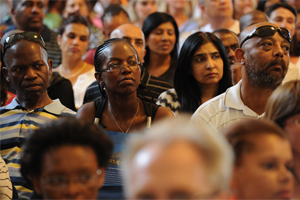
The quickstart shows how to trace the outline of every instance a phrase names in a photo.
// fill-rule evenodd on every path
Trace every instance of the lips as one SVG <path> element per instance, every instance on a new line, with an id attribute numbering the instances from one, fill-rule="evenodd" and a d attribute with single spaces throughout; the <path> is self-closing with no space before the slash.
<path id="1" fill-rule="evenodd" d="M 213 78 L 217 76 L 219 74 L 215 73 L 210 73 L 206 75 L 206 77 Z"/>
<path id="2" fill-rule="evenodd" d="M 70 51 L 76 53 L 80 51 L 78 48 L 70 48 Z"/>
<path id="3" fill-rule="evenodd" d="M 162 50 L 167 50 L 172 46 L 169 44 L 164 44 L 159 46 L 161 47 L 160 48 L 164 49 Z"/>
<path id="4" fill-rule="evenodd" d="M 34 90 L 39 88 L 43 85 L 39 84 L 27 84 L 29 85 L 25 85 L 26 90 L 27 89 L 30 89 Z"/>
<path id="5" fill-rule="evenodd" d="M 291 199 L 292 195 L 290 190 L 283 190 L 281 191 L 276 194 L 278 200 L 279 199 Z"/>
<path id="6" fill-rule="evenodd" d="M 120 82 L 125 83 L 131 83 L 136 81 L 131 77 L 125 77 L 123 78 L 122 78 Z"/>

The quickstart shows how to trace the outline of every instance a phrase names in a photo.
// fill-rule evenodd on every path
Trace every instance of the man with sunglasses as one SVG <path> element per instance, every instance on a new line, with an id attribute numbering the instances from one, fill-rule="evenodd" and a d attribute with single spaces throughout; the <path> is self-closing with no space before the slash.
<path id="1" fill-rule="evenodd" d="M 282 83 L 287 71 L 289 60 L 289 52 L 291 40 L 290 34 L 288 30 L 284 28 L 279 28 L 274 24 L 267 22 L 262 22 L 250 26 L 243 30 L 239 38 L 239 44 L 240 48 L 237 48 L 234 55 L 242 67 L 242 80 L 236 85 L 230 88 L 224 93 L 201 105 L 192 116 L 192 120 L 196 121 L 199 123 L 208 123 L 213 129 L 222 129 L 240 120 L 248 118 L 260 118 L 264 116 L 264 111 L 267 100 L 274 90 Z"/>
<path id="2" fill-rule="evenodd" d="M 11 179 L 19 194 L 19 198 L 25 199 L 29 199 L 31 193 L 30 186 L 26 184 L 19 171 L 19 161 L 22 150 L 21 146 L 25 138 L 35 129 L 48 122 L 56 119 L 61 116 L 73 116 L 76 114 L 62 105 L 58 99 L 53 101 L 49 98 L 47 91 L 50 77 L 52 73 L 52 60 L 48 58 L 47 52 L 44 41 L 40 35 L 34 32 L 26 32 L 15 30 L 5 34 L 1 41 L 3 48 L 3 71 L 6 81 L 10 82 L 16 91 L 17 97 L 13 99 L 11 103 L 6 106 L 0 108 L 0 119 L 1 123 L 0 130 L 0 153 L 7 164 Z"/>

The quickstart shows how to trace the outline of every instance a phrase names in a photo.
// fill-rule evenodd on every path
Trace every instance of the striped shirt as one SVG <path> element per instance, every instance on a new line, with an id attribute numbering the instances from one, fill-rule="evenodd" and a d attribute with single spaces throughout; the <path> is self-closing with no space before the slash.
<path id="1" fill-rule="evenodd" d="M 0 198 L 1 200 L 12 199 L 13 195 L 13 189 L 11 181 L 9 175 L 8 169 L 4 161 L 0 155 Z"/>
<path id="2" fill-rule="evenodd" d="M 153 97 L 153 103 L 156 103 L 158 96 L 163 92 L 171 88 L 173 88 L 173 85 L 165 80 L 162 79 L 158 77 L 153 76 L 150 74 L 144 69 L 142 69 L 141 77 L 141 81 L 139 86 L 137 90 L 137 94 L 151 101 Z M 97 81 L 94 81 L 87 89 L 84 97 L 84 101 L 83 104 L 93 101 L 101 97 L 102 96 Z"/>
<path id="3" fill-rule="evenodd" d="M 261 115 L 259 115 L 246 106 L 241 99 L 241 89 L 242 81 L 234 86 L 228 88 L 226 92 L 202 104 L 195 112 L 191 119 L 199 124 L 209 124 L 215 130 L 219 130 L 224 128 L 240 120 L 250 118 L 260 118 L 264 117 L 264 113 Z"/>
<path id="4" fill-rule="evenodd" d="M 173 88 L 164 92 L 159 96 L 157 101 L 156 104 L 161 106 L 169 108 L 177 117 L 179 115 L 179 111 L 181 107 L 181 103 L 179 101 L 178 97 L 174 88 Z"/>
<path id="5" fill-rule="evenodd" d="M 12 183 L 13 183 L 18 191 L 20 199 L 29 199 L 31 192 L 30 188 L 22 177 L 20 173 L 20 168 L 19 161 L 21 154 L 22 150 L 21 146 L 25 139 L 33 130 L 46 123 L 52 120 L 56 119 L 60 116 L 75 116 L 75 112 L 69 109 L 62 105 L 58 99 L 54 101 L 50 104 L 44 107 L 29 111 L 23 107 L 17 102 L 15 97 L 11 103 L 4 107 L 0 107 L 0 145 L 0 153 L 7 165 Z"/>

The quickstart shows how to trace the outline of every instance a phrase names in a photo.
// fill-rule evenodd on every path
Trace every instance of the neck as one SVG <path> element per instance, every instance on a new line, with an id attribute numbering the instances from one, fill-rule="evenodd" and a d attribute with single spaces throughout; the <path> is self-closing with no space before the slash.
<path id="1" fill-rule="evenodd" d="M 162 55 L 154 53 L 150 53 L 149 60 L 149 64 L 147 66 L 147 70 L 150 71 L 155 71 L 161 69 L 163 68 L 161 67 L 165 67 L 169 68 L 171 63 L 171 55 Z"/>
<path id="2" fill-rule="evenodd" d="M 46 90 L 43 95 L 36 99 L 31 98 L 27 98 L 17 93 L 17 102 L 23 107 L 30 111 L 36 109 L 43 107 L 52 103 L 52 101 L 48 95 Z"/>
<path id="3" fill-rule="evenodd" d="M 107 91 L 108 100 L 109 110 L 114 116 L 118 121 L 122 121 L 131 120 L 132 118 L 136 113 L 138 106 L 138 100 L 137 93 L 135 92 L 129 95 L 123 95 L 111 94 Z"/>
<path id="4" fill-rule="evenodd" d="M 263 114 L 265 110 L 265 108 L 267 101 L 274 90 L 270 89 L 261 88 L 251 85 L 247 79 L 248 78 L 243 78 L 246 76 L 243 76 L 241 90 L 241 98 L 244 104 L 248 107 L 253 111 L 259 115 Z"/>
<path id="5" fill-rule="evenodd" d="M 234 23 L 234 20 L 230 17 L 226 17 L 228 18 L 222 18 L 212 19 L 212 17 L 209 21 L 210 24 L 212 29 L 215 30 L 223 28 L 229 29 Z"/>
<path id="6" fill-rule="evenodd" d="M 82 59 L 77 59 L 71 58 L 68 56 L 63 56 L 62 61 L 62 63 L 60 67 L 61 67 L 61 71 L 65 76 L 70 75 L 75 72 L 79 70 L 84 65 L 84 61 L 80 60 Z"/>
<path id="7" fill-rule="evenodd" d="M 220 83 L 215 83 L 217 84 L 205 85 L 199 85 L 199 87 L 201 91 L 202 96 L 201 97 L 202 104 L 207 101 L 216 96 L 218 92 L 219 84 Z"/>

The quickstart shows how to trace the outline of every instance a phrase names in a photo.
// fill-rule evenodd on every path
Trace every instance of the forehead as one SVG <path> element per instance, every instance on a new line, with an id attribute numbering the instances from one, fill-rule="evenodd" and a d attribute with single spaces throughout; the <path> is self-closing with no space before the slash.
<path id="1" fill-rule="evenodd" d="M 224 42 L 232 44 L 230 43 L 238 43 L 238 39 L 236 35 L 233 33 L 217 33 L 218 36 L 220 40 L 224 43 Z"/>
<path id="2" fill-rule="evenodd" d="M 296 17 L 290 10 L 283 7 L 280 7 L 272 11 L 270 18 L 271 17 L 275 17 L 279 16 L 286 17 L 291 17 L 296 18 Z M 286 16 L 287 15 L 289 16 Z"/>
<path id="3" fill-rule="evenodd" d="M 44 0 L 13 0 L 13 3 L 15 3 L 15 5 L 21 5 L 26 2 L 33 2 L 40 3 L 38 2 L 44 3 Z"/>
<path id="4" fill-rule="evenodd" d="M 211 42 L 208 42 L 202 45 L 195 51 L 194 55 L 201 53 L 210 53 L 219 52 L 216 46 Z"/>
<path id="5" fill-rule="evenodd" d="M 140 39 L 144 41 L 143 32 L 142 34 L 141 30 L 134 28 L 127 27 L 121 30 L 120 31 L 120 35 L 121 33 L 120 37 L 125 37 L 133 39 Z"/>
<path id="6" fill-rule="evenodd" d="M 68 24 L 65 28 L 65 31 L 63 32 L 67 33 L 72 32 L 79 35 L 87 35 L 89 34 L 89 30 L 88 27 L 83 24 L 77 23 L 70 23 L 72 24 Z"/>
<path id="7" fill-rule="evenodd" d="M 70 5 L 71 4 L 83 4 L 87 5 L 86 0 L 67 0 L 66 4 Z"/>
<path id="8" fill-rule="evenodd" d="M 170 22 L 166 22 L 164 23 L 163 23 L 156 27 L 155 29 L 173 29 L 174 31 L 174 27 L 172 23 Z"/>
<path id="9" fill-rule="evenodd" d="M 122 59 L 126 60 L 129 56 L 136 56 L 135 52 L 133 48 L 130 44 L 125 43 L 127 42 L 119 41 L 121 42 L 116 42 L 112 44 L 107 48 L 106 49 L 106 54 L 108 59 L 112 58 L 111 57 L 115 58 Z"/>

